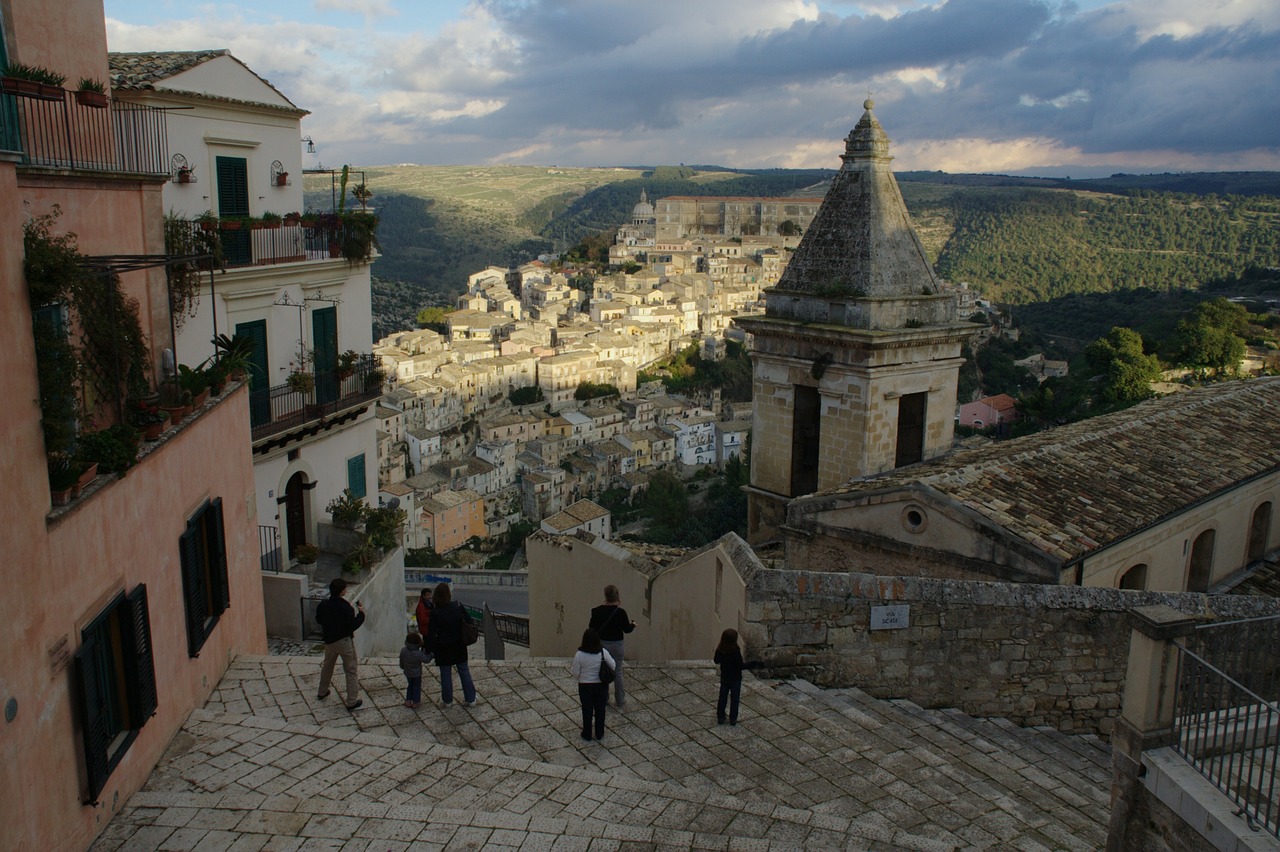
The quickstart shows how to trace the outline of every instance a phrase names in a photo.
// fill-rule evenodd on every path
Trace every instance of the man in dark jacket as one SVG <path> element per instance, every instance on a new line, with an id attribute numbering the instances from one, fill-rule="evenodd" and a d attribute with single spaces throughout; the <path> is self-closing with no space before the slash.
<path id="1" fill-rule="evenodd" d="M 614 660 L 615 677 L 614 682 L 615 706 L 621 708 L 625 706 L 625 691 L 623 683 L 624 635 L 632 632 L 637 625 L 620 605 L 620 593 L 615 585 L 610 584 L 604 588 L 604 602 L 592 609 L 589 627 L 598 631 L 604 648 Z"/>
<path id="2" fill-rule="evenodd" d="M 353 633 L 363 624 L 365 617 L 362 603 L 357 603 L 358 613 L 344 598 L 348 583 L 340 578 L 334 578 L 330 584 L 330 597 L 319 604 L 316 611 L 316 620 L 321 625 L 325 651 L 317 697 L 324 700 L 328 695 L 336 659 L 341 656 L 347 685 L 346 708 L 353 711 L 364 703 L 359 699 L 358 662 L 354 647 Z"/>

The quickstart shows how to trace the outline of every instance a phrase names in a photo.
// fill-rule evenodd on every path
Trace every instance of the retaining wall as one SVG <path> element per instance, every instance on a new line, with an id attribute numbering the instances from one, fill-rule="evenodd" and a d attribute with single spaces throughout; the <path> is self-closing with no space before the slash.
<path id="1" fill-rule="evenodd" d="M 972 582 L 858 574 L 760 570 L 749 584 L 745 636 L 749 658 L 761 662 L 768 677 L 801 677 L 824 687 L 857 687 L 878 698 L 904 698 L 926 707 L 954 707 L 976 717 L 1004 717 L 1024 726 L 1048 725 L 1064 731 L 1109 735 L 1121 704 L 1130 638 L 1128 609 L 1158 603 L 1214 620 L 1280 614 L 1280 599 L 1255 597 L 1131 591 L 1051 585 Z M 906 626 L 871 630 L 872 607 L 905 605 Z"/>

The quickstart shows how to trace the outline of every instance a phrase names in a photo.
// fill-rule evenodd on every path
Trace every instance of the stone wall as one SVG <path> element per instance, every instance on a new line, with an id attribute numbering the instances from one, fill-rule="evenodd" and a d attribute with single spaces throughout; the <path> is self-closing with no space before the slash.
<path id="1" fill-rule="evenodd" d="M 1064 731 L 1109 735 L 1121 705 L 1130 637 L 1127 609 L 1158 603 L 1211 618 L 1242 618 L 1280 613 L 1280 601 L 1271 598 L 1147 592 L 1029 584 L 979 583 L 922 578 L 773 570 L 759 570 L 749 583 L 746 640 L 749 658 L 761 662 L 768 677 L 800 677 L 824 687 L 857 687 L 879 698 L 905 698 L 927 707 L 956 707 L 971 715 L 1003 717 L 1025 726 L 1048 725 Z M 906 628 L 870 630 L 872 606 L 906 605 Z"/>

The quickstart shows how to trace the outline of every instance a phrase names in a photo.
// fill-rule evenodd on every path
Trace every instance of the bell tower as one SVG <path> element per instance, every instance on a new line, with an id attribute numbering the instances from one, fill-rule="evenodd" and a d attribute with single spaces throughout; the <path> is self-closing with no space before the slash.
<path id="1" fill-rule="evenodd" d="M 977 327 L 957 320 L 956 297 L 944 294 L 912 225 L 890 165 L 889 142 L 867 99 L 861 119 L 847 138 L 840 168 L 820 208 L 777 285 L 765 291 L 766 314 L 737 318 L 737 324 L 752 335 L 754 406 L 749 494 L 749 537 L 752 543 L 767 542 L 784 522 L 789 499 L 832 488 L 852 478 L 869 476 L 944 454 L 952 444 L 961 346 Z"/>

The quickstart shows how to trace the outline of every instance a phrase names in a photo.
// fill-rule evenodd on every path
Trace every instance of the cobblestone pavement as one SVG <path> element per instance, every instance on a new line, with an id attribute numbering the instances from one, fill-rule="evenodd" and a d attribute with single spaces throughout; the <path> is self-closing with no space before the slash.
<path id="1" fill-rule="evenodd" d="M 745 682 L 739 726 L 715 725 L 716 672 L 709 664 L 627 664 L 628 708 L 610 708 L 604 741 L 581 742 L 577 693 L 564 661 L 472 662 L 480 702 L 475 707 L 440 707 L 438 681 L 424 678 L 424 704 L 415 711 L 403 706 L 403 676 L 390 658 L 361 664 L 364 707 L 349 713 L 336 693 L 317 701 L 317 657 L 243 657 L 234 663 L 204 708 L 193 713 L 142 791 L 132 797 L 98 840 L 94 850 L 143 849 L 252 850 L 395 850 L 445 848 L 642 849 L 652 848 L 950 850 L 954 849 L 1091 850 L 1104 846 L 1110 779 L 1109 752 L 1099 741 L 873 699 L 857 690 L 820 690 L 806 683 Z"/>

